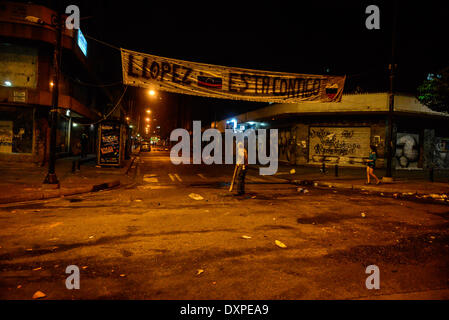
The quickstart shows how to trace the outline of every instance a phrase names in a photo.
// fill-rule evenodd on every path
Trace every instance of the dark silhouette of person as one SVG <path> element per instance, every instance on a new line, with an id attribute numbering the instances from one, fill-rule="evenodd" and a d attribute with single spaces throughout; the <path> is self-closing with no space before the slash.
<path id="1" fill-rule="evenodd" d="M 87 156 L 88 142 L 88 136 L 84 131 L 81 135 L 81 158 L 85 158 Z"/>

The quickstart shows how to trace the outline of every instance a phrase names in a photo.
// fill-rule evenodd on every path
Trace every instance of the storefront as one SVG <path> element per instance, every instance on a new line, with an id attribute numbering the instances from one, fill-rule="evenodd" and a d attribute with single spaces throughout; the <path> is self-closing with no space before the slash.
<path id="1" fill-rule="evenodd" d="M 378 158 L 376 166 L 380 168 L 386 166 L 386 141 L 388 129 L 388 94 L 384 93 L 374 94 L 344 95 L 340 103 L 275 104 L 216 123 L 217 129 L 224 130 L 231 124 L 235 127 L 262 127 L 268 129 L 278 129 L 278 147 L 279 161 L 299 165 L 319 166 L 323 164 L 362 167 L 369 155 L 371 146 L 376 147 Z M 394 150 L 393 165 L 396 170 L 420 170 L 430 168 L 449 169 L 449 114 L 435 112 L 422 105 L 413 96 L 397 95 L 395 101 L 393 136 L 393 144 Z"/>
<path id="2" fill-rule="evenodd" d="M 34 108 L 26 107 L 8 107 L 0 106 L 0 152 L 2 155 L 11 154 L 27 155 L 31 156 L 33 152 L 33 141 L 34 123 L 33 118 Z"/>

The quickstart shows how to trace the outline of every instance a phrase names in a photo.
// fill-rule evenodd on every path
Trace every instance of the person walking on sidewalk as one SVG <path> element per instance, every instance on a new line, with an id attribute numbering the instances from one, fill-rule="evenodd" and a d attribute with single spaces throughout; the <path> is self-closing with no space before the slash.
<path id="1" fill-rule="evenodd" d="M 238 168 L 237 175 L 237 195 L 241 195 L 245 194 L 245 179 L 247 171 L 248 160 L 248 156 L 247 151 L 242 142 L 239 142 L 237 149 L 238 158 L 236 159 L 242 159 L 244 163 L 238 164 L 237 163 Z"/>
<path id="2" fill-rule="evenodd" d="M 377 151 L 376 147 L 371 145 L 371 147 L 370 145 L 371 150 L 368 161 L 367 159 L 366 161 L 367 163 L 367 180 L 366 184 L 370 184 L 370 177 L 371 177 L 375 178 L 377 186 L 379 183 L 380 185 L 380 181 L 374 173 L 374 170 L 377 158 Z"/>
<path id="3" fill-rule="evenodd" d="M 88 136 L 84 131 L 81 135 L 81 158 L 86 158 L 87 154 L 88 144 Z"/>

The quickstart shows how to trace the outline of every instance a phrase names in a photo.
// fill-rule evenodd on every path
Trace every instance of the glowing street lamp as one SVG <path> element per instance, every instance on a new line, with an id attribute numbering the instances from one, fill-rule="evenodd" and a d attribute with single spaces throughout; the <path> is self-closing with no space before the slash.
<path id="1" fill-rule="evenodd" d="M 153 90 L 149 90 L 148 93 L 150 96 L 155 96 L 156 92 Z"/>
<path id="2" fill-rule="evenodd" d="M 150 122 L 151 119 L 147 117 L 145 120 L 146 122 Z"/>

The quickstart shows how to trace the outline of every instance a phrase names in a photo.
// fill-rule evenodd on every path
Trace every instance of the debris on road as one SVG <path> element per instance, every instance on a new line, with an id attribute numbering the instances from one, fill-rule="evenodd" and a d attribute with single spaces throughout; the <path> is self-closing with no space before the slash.
<path id="1" fill-rule="evenodd" d="M 251 236 L 248 236 L 244 235 L 240 238 L 247 239 L 251 239 Z"/>
<path id="2" fill-rule="evenodd" d="M 201 195 L 193 193 L 189 194 L 189 197 L 195 200 L 202 200 L 204 199 Z"/>
<path id="3" fill-rule="evenodd" d="M 46 294 L 40 291 L 36 291 L 33 296 L 32 298 L 34 299 L 38 299 L 46 297 Z"/>
<path id="4" fill-rule="evenodd" d="M 202 269 L 198 269 L 197 272 L 196 276 L 197 275 L 199 275 L 203 273 L 205 271 Z"/>
<path id="5" fill-rule="evenodd" d="M 275 243 L 278 247 L 283 248 L 287 248 L 287 246 L 285 244 L 278 240 L 275 240 Z"/>
<path id="6" fill-rule="evenodd" d="M 95 238 L 94 237 L 94 235 L 90 236 L 89 235 L 89 239 Z"/>

